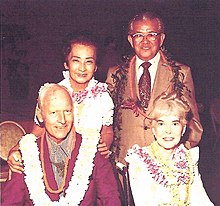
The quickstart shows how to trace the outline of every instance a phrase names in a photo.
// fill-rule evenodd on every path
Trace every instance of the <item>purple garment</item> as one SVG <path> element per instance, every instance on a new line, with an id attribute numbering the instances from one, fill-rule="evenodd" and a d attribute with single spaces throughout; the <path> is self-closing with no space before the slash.
<path id="1" fill-rule="evenodd" d="M 95 165 L 91 176 L 89 186 L 82 201 L 81 202 L 80 206 L 91 206 L 95 205 L 116 206 L 121 206 L 118 189 L 112 166 L 109 159 L 105 159 L 98 151 L 95 156 L 94 161 Z M 30 198 L 27 187 L 24 181 L 24 174 L 13 173 L 11 180 L 4 183 L 3 187 L 1 204 L 4 206 L 16 205 L 20 206 L 23 205 L 28 206 L 32 206 L 33 204 Z M 48 148 L 46 140 L 44 146 L 45 169 L 47 174 L 48 182 L 52 189 L 58 189 L 57 186 L 50 161 Z M 76 158 L 78 154 L 82 139 L 78 133 L 76 139 L 75 147 L 72 153 L 68 168 L 66 180 L 65 189 L 67 188 L 72 175 L 75 164 Z M 51 193 L 47 191 L 46 192 L 52 201 L 59 200 L 59 195 Z M 37 139 L 38 146 L 40 149 L 40 138 Z"/>

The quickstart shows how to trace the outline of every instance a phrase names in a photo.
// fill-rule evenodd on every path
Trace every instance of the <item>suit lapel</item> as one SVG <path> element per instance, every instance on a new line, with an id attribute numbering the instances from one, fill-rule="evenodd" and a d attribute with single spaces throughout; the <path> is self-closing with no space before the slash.
<path id="1" fill-rule="evenodd" d="M 160 61 L 159 61 L 157 70 L 154 83 L 153 88 L 151 95 L 151 97 L 149 103 L 149 107 L 151 107 L 153 103 L 154 100 L 162 93 L 166 91 L 168 91 L 168 88 L 171 86 L 171 82 L 170 82 L 173 77 L 173 73 L 171 69 L 166 65 L 164 61 L 160 58 Z"/>
<path id="2" fill-rule="evenodd" d="M 46 140 L 46 136 L 45 136 L 43 144 L 44 144 L 44 159 L 45 171 L 47 175 L 47 179 L 48 183 L 52 189 L 53 188 L 55 190 L 59 189 L 58 188 L 53 171 L 52 166 L 49 155 L 48 145 Z M 54 193 L 52 194 L 48 191 L 46 189 L 46 192 L 52 201 L 53 200 L 57 200 L 59 199 L 59 195 Z M 38 138 L 38 144 L 39 148 L 41 148 L 40 143 L 40 139 L 42 138 Z M 46 135 L 46 133 L 43 134 Z"/>
<path id="3" fill-rule="evenodd" d="M 173 73 L 170 67 L 167 66 L 164 61 L 160 58 L 154 82 L 153 88 L 151 94 L 151 96 L 147 110 L 152 107 L 154 101 L 159 95 L 168 90 L 171 86 L 171 80 L 173 77 Z M 139 92 L 138 87 L 136 75 L 135 63 L 136 57 L 135 59 L 135 55 L 131 60 L 129 67 L 128 78 L 128 82 L 127 86 L 131 89 L 126 89 L 128 92 L 128 97 L 130 97 L 136 101 L 137 100 L 139 96 Z M 132 92 L 129 90 L 132 89 Z"/>

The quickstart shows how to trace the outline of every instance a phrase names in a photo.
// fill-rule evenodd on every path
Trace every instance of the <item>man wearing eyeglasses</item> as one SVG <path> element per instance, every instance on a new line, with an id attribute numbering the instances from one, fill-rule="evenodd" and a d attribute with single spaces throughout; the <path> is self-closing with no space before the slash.
<path id="1" fill-rule="evenodd" d="M 115 133 L 116 155 L 118 161 L 123 162 L 128 149 L 133 145 L 137 144 L 142 147 L 150 144 L 154 139 L 153 135 L 150 131 L 149 126 L 149 120 L 147 116 L 149 110 L 152 106 L 154 101 L 161 93 L 165 91 L 169 92 L 173 90 L 178 90 L 181 96 L 183 93 L 185 99 L 189 103 L 193 113 L 193 117 L 189 125 L 189 136 L 185 144 L 189 148 L 196 146 L 200 141 L 203 130 L 202 126 L 201 126 L 195 99 L 194 87 L 191 72 L 188 66 L 181 64 L 167 58 L 162 46 L 165 39 L 165 30 L 163 21 L 159 16 L 151 12 L 146 12 L 135 16 L 130 22 L 128 28 L 128 40 L 135 53 L 133 56 L 125 58 L 124 64 L 109 69 L 108 76 L 106 81 L 112 94 L 115 106 L 115 113 L 114 117 Z M 144 86 L 148 89 L 147 91 L 143 90 Z M 145 76 L 143 81 L 141 76 Z"/>

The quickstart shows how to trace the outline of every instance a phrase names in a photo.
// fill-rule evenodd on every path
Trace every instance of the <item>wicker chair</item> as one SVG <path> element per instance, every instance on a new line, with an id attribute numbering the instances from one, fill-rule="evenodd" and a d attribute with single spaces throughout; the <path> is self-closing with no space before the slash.
<path id="1" fill-rule="evenodd" d="M 26 134 L 26 133 L 22 126 L 19 124 L 13 121 L 5 121 L 0 123 L 0 161 L 1 165 L 0 174 L 0 182 L 3 182 L 7 180 L 8 174 L 8 169 L 9 169 L 6 161 L 7 161 L 8 154 L 11 148 L 19 141 L 22 136 Z"/>

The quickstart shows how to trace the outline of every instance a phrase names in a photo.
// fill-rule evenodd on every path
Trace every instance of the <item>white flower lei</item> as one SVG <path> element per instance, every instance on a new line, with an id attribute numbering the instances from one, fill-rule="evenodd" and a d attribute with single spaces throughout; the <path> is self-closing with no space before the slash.
<path id="1" fill-rule="evenodd" d="M 20 149 L 22 154 L 22 158 L 24 162 L 24 166 L 25 180 L 27 186 L 32 200 L 34 205 L 41 206 L 56 206 L 60 205 L 64 206 L 69 205 L 79 205 L 85 194 L 88 188 L 89 182 L 89 177 L 92 173 L 94 165 L 94 158 L 97 151 L 97 145 L 101 134 L 97 131 L 91 130 L 87 130 L 82 137 L 82 141 L 77 158 L 75 164 L 72 177 L 69 183 L 69 187 L 65 191 L 66 195 L 61 197 L 58 201 L 54 201 L 52 202 L 48 195 L 45 193 L 46 189 L 43 180 L 43 173 L 41 165 L 39 158 L 40 153 L 36 141 L 36 136 L 32 134 L 28 134 L 22 137 L 20 141 Z"/>

